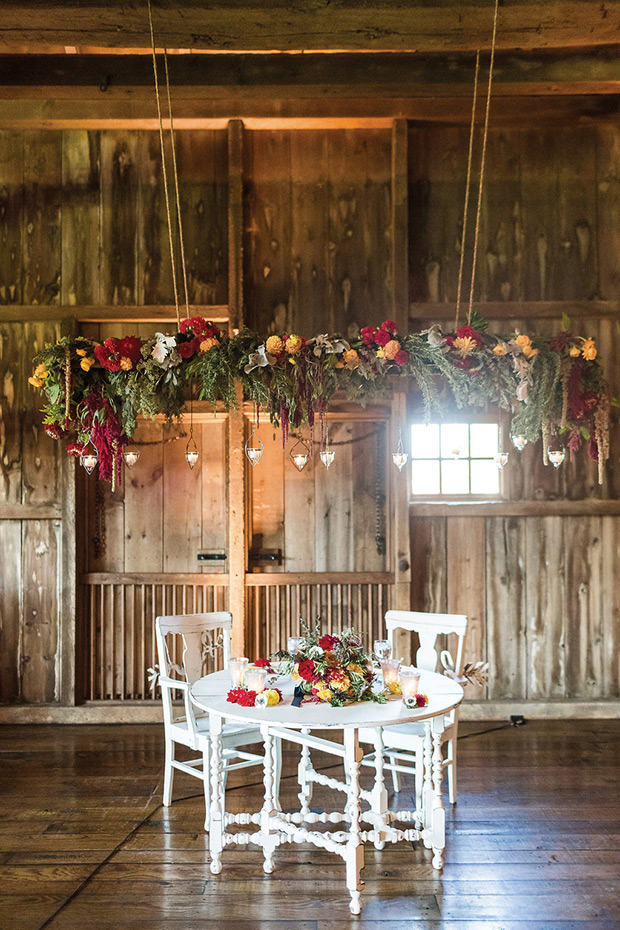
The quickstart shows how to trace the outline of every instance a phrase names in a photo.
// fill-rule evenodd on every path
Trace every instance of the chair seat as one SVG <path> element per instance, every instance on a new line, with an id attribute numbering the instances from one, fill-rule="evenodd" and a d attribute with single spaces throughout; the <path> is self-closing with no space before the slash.
<path id="1" fill-rule="evenodd" d="M 237 745 L 242 745 L 242 739 L 246 736 L 249 743 L 262 741 L 262 736 L 259 727 L 240 723 L 225 723 L 222 732 L 222 739 L 224 744 L 232 742 Z M 175 737 L 189 743 L 191 738 L 189 729 L 185 718 L 171 724 L 171 729 L 176 732 Z M 209 717 L 204 717 L 196 719 L 196 727 L 199 737 L 210 737 Z"/>

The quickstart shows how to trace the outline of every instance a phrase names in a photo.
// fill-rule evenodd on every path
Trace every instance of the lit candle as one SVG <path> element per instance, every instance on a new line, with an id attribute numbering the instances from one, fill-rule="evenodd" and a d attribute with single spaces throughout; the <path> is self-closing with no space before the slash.
<path id="1" fill-rule="evenodd" d="M 97 464 L 98 458 L 95 454 L 87 454 L 82 456 L 81 463 L 89 475 L 93 470 Z"/>
<path id="2" fill-rule="evenodd" d="M 245 673 L 245 685 L 248 690 L 259 693 L 264 691 L 267 674 L 266 670 L 263 668 L 253 666 L 248 668 Z"/>
<path id="3" fill-rule="evenodd" d="M 380 663 L 385 687 L 391 690 L 391 686 L 396 685 L 398 681 L 398 673 L 400 665 L 400 660 L 388 658 L 382 660 Z"/>
<path id="4" fill-rule="evenodd" d="M 249 663 L 248 658 L 244 657 L 229 658 L 228 669 L 230 674 L 233 687 L 243 687 L 244 683 L 245 672 Z"/>
<path id="5" fill-rule="evenodd" d="M 403 702 L 409 698 L 413 698 L 417 695 L 421 674 L 419 670 L 411 665 L 400 669 L 400 679 L 402 690 Z"/>
<path id="6" fill-rule="evenodd" d="M 391 643 L 387 640 L 374 640 L 374 652 L 378 660 L 389 659 L 391 656 Z"/>

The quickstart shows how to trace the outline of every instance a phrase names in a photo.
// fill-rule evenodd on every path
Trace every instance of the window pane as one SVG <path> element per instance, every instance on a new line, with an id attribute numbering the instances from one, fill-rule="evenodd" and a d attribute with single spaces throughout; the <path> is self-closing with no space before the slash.
<path id="1" fill-rule="evenodd" d="M 412 426 L 411 439 L 412 458 L 439 458 L 439 428 L 438 424 L 415 424 Z"/>
<path id="2" fill-rule="evenodd" d="M 458 424 L 441 424 L 441 458 L 454 458 L 457 454 L 463 457 L 468 457 L 469 453 L 468 428 L 467 424 L 456 423 Z M 447 493 L 444 488 L 444 493 Z"/>
<path id="3" fill-rule="evenodd" d="M 442 483 L 441 490 L 443 494 L 465 494 L 469 493 L 469 462 L 460 460 L 456 461 L 451 460 L 441 461 L 441 475 Z"/>
<path id="4" fill-rule="evenodd" d="M 417 460 L 412 461 L 412 488 L 413 494 L 435 495 L 440 493 L 439 468 L 439 461 Z"/>
<path id="5" fill-rule="evenodd" d="M 471 494 L 484 494 L 488 496 L 497 495 L 500 489 L 500 479 L 499 470 L 493 461 L 483 460 L 471 460 Z"/>
<path id="6" fill-rule="evenodd" d="M 474 458 L 492 458 L 498 450 L 498 425 L 494 423 L 477 423 L 470 426 L 471 456 Z"/>

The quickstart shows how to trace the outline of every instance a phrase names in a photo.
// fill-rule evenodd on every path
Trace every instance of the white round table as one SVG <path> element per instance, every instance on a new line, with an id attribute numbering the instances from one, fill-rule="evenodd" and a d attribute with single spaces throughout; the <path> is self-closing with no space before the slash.
<path id="1" fill-rule="evenodd" d="M 308 842 L 339 855 L 346 864 L 346 883 L 351 897 L 350 912 L 360 914 L 361 870 L 364 864 L 363 843 L 369 840 L 381 849 L 385 842 L 421 839 L 433 852 L 433 866 L 442 868 L 445 843 L 445 813 L 441 793 L 442 770 L 441 739 L 445 716 L 461 702 L 464 689 L 455 681 L 431 672 L 422 672 L 419 691 L 428 695 L 429 703 L 425 708 L 407 709 L 400 698 L 391 699 L 385 704 L 363 702 L 340 708 L 320 703 L 305 703 L 300 707 L 292 706 L 294 687 L 290 677 L 279 678 L 275 685 L 284 693 L 282 703 L 268 708 L 247 708 L 226 701 L 231 682 L 229 672 L 223 671 L 206 676 L 195 682 L 190 691 L 192 702 L 210 716 L 211 763 L 210 846 L 212 874 L 221 872 L 221 854 L 225 845 L 255 843 L 263 848 L 265 872 L 273 871 L 273 852 L 283 842 Z M 223 804 L 224 794 L 221 733 L 224 718 L 260 726 L 265 745 L 264 778 L 265 795 L 262 810 L 256 813 L 226 814 Z M 421 811 L 389 811 L 383 773 L 383 726 L 425 721 L 423 806 Z M 283 813 L 275 796 L 273 775 L 275 738 L 301 743 L 302 751 L 299 768 L 300 810 L 294 813 Z M 346 795 L 346 810 L 315 814 L 309 810 L 312 783 L 321 784 Z M 363 754 L 358 743 L 360 729 L 373 730 L 375 783 L 372 791 L 361 790 L 359 782 L 360 766 Z M 314 747 L 343 759 L 346 777 L 344 782 L 316 772 L 311 765 L 310 752 Z M 348 822 L 348 829 L 322 833 L 301 824 Z M 343 730 L 343 743 L 313 736 L 311 730 Z M 231 833 L 226 828 L 233 824 L 257 824 L 260 830 L 250 833 Z M 411 829 L 398 829 L 393 825 L 395 821 L 410 823 Z M 361 801 L 366 801 L 371 809 L 361 812 Z M 371 830 L 360 830 L 361 822 L 370 824 Z"/>

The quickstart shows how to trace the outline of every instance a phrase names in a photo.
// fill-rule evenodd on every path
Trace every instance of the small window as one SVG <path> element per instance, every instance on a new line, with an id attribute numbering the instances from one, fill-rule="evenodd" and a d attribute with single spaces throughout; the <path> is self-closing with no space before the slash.
<path id="1" fill-rule="evenodd" d="M 500 431 L 499 422 L 454 422 L 448 423 L 413 424 L 411 428 L 412 492 L 413 497 L 497 497 L 501 495 L 501 470 L 494 461 L 499 448 Z"/>

